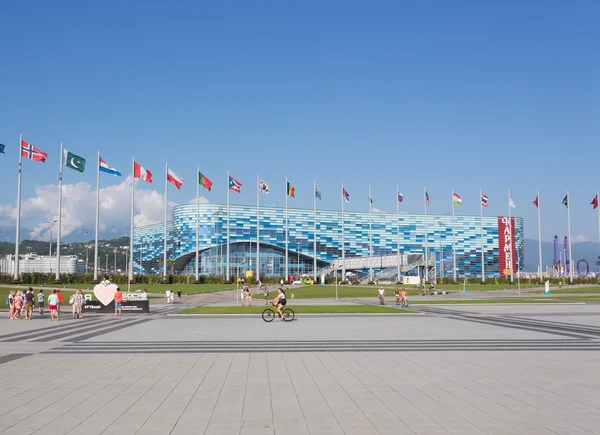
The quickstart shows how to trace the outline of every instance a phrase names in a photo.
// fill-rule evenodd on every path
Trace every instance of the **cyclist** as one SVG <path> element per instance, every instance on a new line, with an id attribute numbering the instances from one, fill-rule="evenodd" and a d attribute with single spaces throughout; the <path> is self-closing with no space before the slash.
<path id="1" fill-rule="evenodd" d="M 272 300 L 272 304 L 275 306 L 280 317 L 283 321 L 283 317 L 282 310 L 284 306 L 285 306 L 287 302 L 285 293 L 283 289 L 279 287 L 278 291 L 278 295 Z"/>
<path id="2" fill-rule="evenodd" d="M 378 291 L 378 296 L 381 305 L 384 305 L 384 291 L 386 291 L 382 288 L 379 288 Z"/>
<path id="3" fill-rule="evenodd" d="M 403 287 L 401 291 L 400 290 L 401 304 L 403 306 L 407 306 L 407 292 Z"/>

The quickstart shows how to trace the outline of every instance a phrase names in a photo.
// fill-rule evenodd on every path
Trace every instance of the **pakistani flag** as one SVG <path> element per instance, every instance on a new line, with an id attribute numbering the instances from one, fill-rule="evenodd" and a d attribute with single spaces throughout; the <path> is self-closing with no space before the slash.
<path id="1" fill-rule="evenodd" d="M 70 152 L 66 150 L 62 150 L 64 151 L 64 162 L 65 166 L 83 173 L 85 168 L 85 159 Z"/>

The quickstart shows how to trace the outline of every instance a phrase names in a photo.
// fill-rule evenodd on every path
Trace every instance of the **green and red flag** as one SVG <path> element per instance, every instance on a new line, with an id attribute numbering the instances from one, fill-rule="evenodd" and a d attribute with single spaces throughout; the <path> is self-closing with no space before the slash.
<path id="1" fill-rule="evenodd" d="M 212 183 L 210 179 L 209 179 L 204 175 L 200 172 L 198 173 L 199 179 L 199 184 L 201 185 L 210 191 L 212 187 Z"/>

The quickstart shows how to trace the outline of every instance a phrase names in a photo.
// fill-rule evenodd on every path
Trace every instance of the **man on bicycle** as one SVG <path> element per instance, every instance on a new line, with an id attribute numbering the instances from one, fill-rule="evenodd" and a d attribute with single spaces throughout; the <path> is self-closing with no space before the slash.
<path id="1" fill-rule="evenodd" d="M 380 304 L 384 305 L 384 290 L 383 288 L 379 288 L 378 291 L 378 297 L 380 301 Z"/>
<path id="2" fill-rule="evenodd" d="M 276 306 L 277 311 L 281 319 L 283 320 L 283 316 L 282 311 L 283 307 L 285 306 L 287 302 L 285 293 L 283 289 L 279 287 L 278 292 L 278 294 L 272 301 L 273 306 Z"/>

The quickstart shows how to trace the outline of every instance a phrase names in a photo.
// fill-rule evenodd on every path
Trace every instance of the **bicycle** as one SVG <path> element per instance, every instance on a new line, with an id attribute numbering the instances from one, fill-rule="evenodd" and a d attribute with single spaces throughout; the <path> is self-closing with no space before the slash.
<path id="1" fill-rule="evenodd" d="M 279 314 L 275 308 L 272 306 L 265 309 L 262 314 L 262 317 L 265 322 L 271 322 L 274 320 L 275 316 L 279 316 Z M 295 316 L 294 311 L 290 308 L 285 308 L 282 310 L 283 316 L 283 320 L 287 322 L 294 320 Z"/>
<path id="2" fill-rule="evenodd" d="M 408 301 L 409 300 L 405 299 L 401 301 L 401 307 L 407 308 L 408 306 Z"/>

